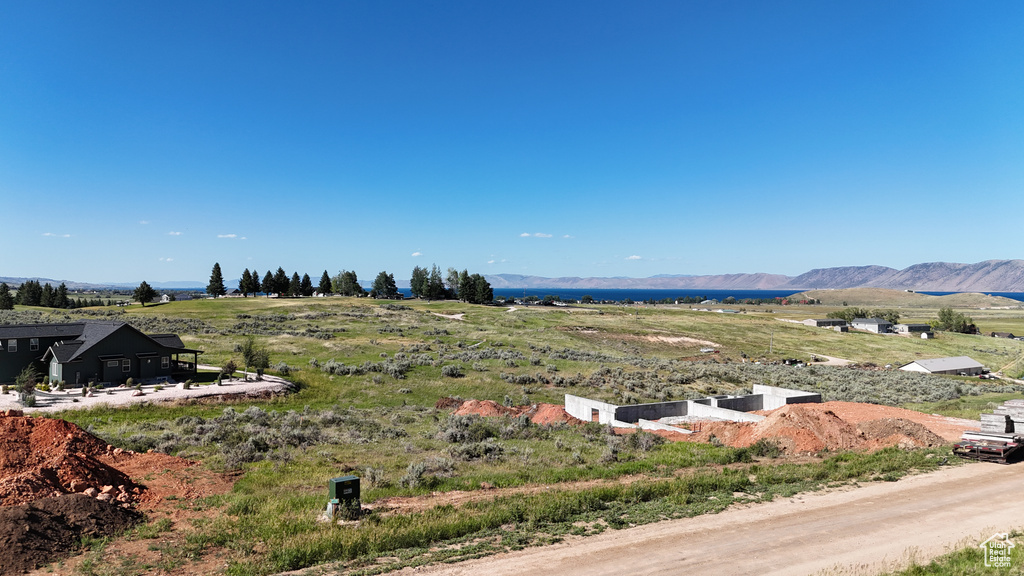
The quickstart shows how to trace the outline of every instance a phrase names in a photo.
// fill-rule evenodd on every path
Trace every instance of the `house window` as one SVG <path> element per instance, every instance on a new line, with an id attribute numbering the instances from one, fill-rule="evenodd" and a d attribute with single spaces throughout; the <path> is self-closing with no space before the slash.
<path id="1" fill-rule="evenodd" d="M 52 364 L 51 362 L 51 375 L 53 379 L 55 379 L 59 378 L 59 365 L 57 362 L 53 362 Z"/>
<path id="2" fill-rule="evenodd" d="M 37 351 L 39 348 L 39 339 L 37 338 L 31 338 L 30 341 L 30 351 Z"/>
<path id="3" fill-rule="evenodd" d="M 123 359 L 122 362 L 122 373 L 126 373 L 130 372 L 131 368 L 131 363 L 130 359 Z"/>
<path id="4" fill-rule="evenodd" d="M 8 352 L 17 352 L 17 340 L 11 338 L 8 342 Z"/>
<path id="5" fill-rule="evenodd" d="M 161 360 L 161 368 L 164 369 L 168 369 L 170 364 L 169 359 L 169 357 L 162 357 Z"/>
<path id="6" fill-rule="evenodd" d="M 107 367 L 110 368 L 115 368 L 119 365 L 117 360 L 111 360 L 107 362 Z"/>

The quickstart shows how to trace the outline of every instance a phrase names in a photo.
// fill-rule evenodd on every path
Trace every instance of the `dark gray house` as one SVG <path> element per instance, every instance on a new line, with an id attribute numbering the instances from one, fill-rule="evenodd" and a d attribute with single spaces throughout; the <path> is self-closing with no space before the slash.
<path id="1" fill-rule="evenodd" d="M 119 384 L 130 378 L 138 379 L 190 377 L 195 374 L 200 351 L 186 348 L 178 336 L 173 334 L 146 335 L 126 323 L 117 321 L 90 321 L 77 323 L 16 325 L 0 326 L 0 382 L 11 383 L 26 366 L 33 363 L 53 381 L 64 380 L 70 387 L 92 382 Z"/>

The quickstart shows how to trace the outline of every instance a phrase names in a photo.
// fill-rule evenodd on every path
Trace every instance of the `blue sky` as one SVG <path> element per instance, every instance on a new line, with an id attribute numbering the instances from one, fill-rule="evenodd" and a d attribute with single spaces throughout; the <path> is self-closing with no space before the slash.
<path id="1" fill-rule="evenodd" d="M 352 268 L 366 281 L 384 269 L 404 279 L 415 265 L 547 276 L 633 276 L 767 272 L 795 275 L 819 267 L 877 264 L 900 268 L 919 262 L 1020 258 L 1024 178 L 1024 4 L 1017 2 L 598 2 L 400 2 L 43 2 L 0 3 L 0 276 L 35 276 L 96 282 L 204 280 L 218 261 L 230 279 L 246 268 L 318 274 Z"/>

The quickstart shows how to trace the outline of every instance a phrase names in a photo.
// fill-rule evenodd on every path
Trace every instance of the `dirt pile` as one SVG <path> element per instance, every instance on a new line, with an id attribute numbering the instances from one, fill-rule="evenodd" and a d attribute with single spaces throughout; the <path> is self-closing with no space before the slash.
<path id="1" fill-rule="evenodd" d="M 129 528 L 142 519 L 142 513 L 80 494 L 70 494 L 61 496 L 44 498 L 31 503 L 0 508 L 0 574 L 17 574 L 33 569 L 75 549 L 82 536 L 100 537 L 113 535 Z"/>
<path id="2" fill-rule="evenodd" d="M 435 406 L 439 408 L 457 406 L 453 414 L 458 415 L 475 415 L 489 417 L 509 416 L 514 417 L 525 415 L 535 424 L 546 425 L 563 423 L 570 424 L 581 424 L 582 421 L 567 414 L 562 406 L 544 403 L 511 407 L 507 407 L 490 400 L 466 400 L 458 404 L 449 401 L 453 400 L 448 398 L 439 400 Z"/>
<path id="3" fill-rule="evenodd" d="M 871 450 L 889 446 L 897 446 L 903 448 L 940 446 L 958 438 L 965 429 L 977 428 L 977 423 L 894 407 L 847 402 L 829 402 L 818 404 L 796 404 L 769 411 L 756 412 L 767 417 L 758 423 L 714 422 L 698 422 L 691 425 L 695 433 L 684 438 L 689 441 L 710 441 L 712 436 L 723 443 L 735 447 L 746 447 L 762 439 L 776 441 L 786 452 L 795 453 L 828 450 L 862 449 Z"/>
<path id="4" fill-rule="evenodd" d="M 125 473 L 99 459 L 103 456 L 116 450 L 75 425 L 62 420 L 13 416 L 2 416 L 0 420 L 0 506 L 24 504 L 43 497 L 69 493 L 85 493 L 91 496 L 123 502 L 130 501 L 142 491 Z"/>
<path id="5" fill-rule="evenodd" d="M 785 406 L 774 411 L 763 420 L 745 429 L 749 432 L 749 437 L 742 433 L 738 439 L 739 445 L 750 445 L 762 439 L 776 440 L 789 452 L 814 452 L 826 449 L 833 450 L 844 450 L 858 447 L 863 443 L 864 437 L 854 426 L 842 419 L 830 410 L 821 410 L 813 409 L 801 404 Z"/>
<path id="6" fill-rule="evenodd" d="M 883 446 L 898 446 L 902 448 L 923 447 L 930 447 L 939 446 L 946 443 L 944 439 L 919 423 L 900 418 L 882 418 L 862 422 L 858 424 L 857 428 L 865 437 L 868 441 Z"/>

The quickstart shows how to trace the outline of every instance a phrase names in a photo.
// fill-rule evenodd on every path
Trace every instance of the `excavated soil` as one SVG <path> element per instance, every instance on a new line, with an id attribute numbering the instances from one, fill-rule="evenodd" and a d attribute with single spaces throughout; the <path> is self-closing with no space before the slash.
<path id="1" fill-rule="evenodd" d="M 100 501 L 83 494 L 71 494 L 40 499 L 32 503 L 0 508 L 0 574 L 16 574 L 25 572 L 74 550 L 83 536 L 101 537 L 110 536 L 128 529 L 142 519 L 142 514 L 131 508 L 126 508 L 114 503 Z"/>
<path id="2" fill-rule="evenodd" d="M 507 407 L 490 400 L 468 400 L 460 402 L 447 397 L 438 401 L 436 405 L 439 408 L 448 408 L 457 406 L 453 414 L 460 415 L 475 415 L 488 417 L 505 416 L 515 417 L 526 415 L 533 423 L 541 425 L 562 424 L 582 424 L 582 421 L 569 415 L 562 406 L 545 403 L 512 407 Z"/>
<path id="3" fill-rule="evenodd" d="M 139 454 L 114 448 L 71 423 L 59 419 L 25 417 L 16 412 L 0 412 L 0 574 L 20 573 L 75 553 L 82 536 L 110 536 L 127 529 L 142 518 L 141 510 L 150 514 L 165 515 L 176 523 L 189 513 L 168 504 L 230 490 L 231 480 L 203 470 L 194 462 L 159 453 Z"/>
<path id="4" fill-rule="evenodd" d="M 938 446 L 958 439 L 964 431 L 978 428 L 978 422 L 921 413 L 894 407 L 846 402 L 828 402 L 819 404 L 793 404 L 771 411 L 759 412 L 767 417 L 758 423 L 742 423 L 715 421 L 694 423 L 695 434 L 683 436 L 686 441 L 710 441 L 712 436 L 723 443 L 735 447 L 745 447 L 763 439 L 774 441 L 787 453 L 816 452 L 826 450 L 864 449 L 871 450 L 892 446 L 905 448 Z"/>

